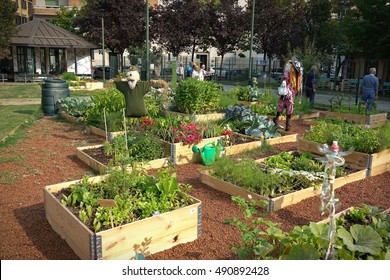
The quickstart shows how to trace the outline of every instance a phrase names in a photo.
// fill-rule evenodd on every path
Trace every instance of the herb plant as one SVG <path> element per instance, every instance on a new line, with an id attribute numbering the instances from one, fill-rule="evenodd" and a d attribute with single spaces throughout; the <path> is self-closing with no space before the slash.
<path id="1" fill-rule="evenodd" d="M 190 114 L 196 113 L 197 114 L 202 114 L 206 113 L 219 112 L 220 108 L 219 106 L 223 90 L 220 86 L 212 81 L 201 81 L 194 79 L 187 79 L 180 82 L 173 97 L 173 102 L 175 109 L 179 112 Z"/>
<path id="2" fill-rule="evenodd" d="M 365 153 L 374 153 L 380 151 L 381 145 L 381 141 L 379 133 L 379 130 L 375 130 L 368 128 L 362 127 L 361 125 L 344 123 L 340 124 L 334 124 L 330 123 L 320 122 L 320 124 L 313 127 L 308 131 L 304 133 L 303 138 L 310 141 L 321 143 L 326 143 L 331 146 L 332 142 L 337 140 L 339 145 L 342 150 L 347 150 L 352 147 L 353 147 L 355 151 Z"/>
<path id="3" fill-rule="evenodd" d="M 72 185 L 62 193 L 63 197 L 62 204 L 73 208 L 77 214 L 93 231 L 98 232 L 110 228 L 113 222 L 114 227 L 122 225 L 159 214 L 186 206 L 192 204 L 192 200 L 188 193 L 191 186 L 178 183 L 175 175 L 170 168 L 158 170 L 156 177 L 147 176 L 138 170 L 131 172 L 113 171 L 102 181 L 95 184 L 89 183 L 87 176 L 79 182 Z M 112 222 L 111 219 L 108 207 L 99 206 L 98 199 L 113 199 L 116 203 L 117 207 L 112 207 Z"/>

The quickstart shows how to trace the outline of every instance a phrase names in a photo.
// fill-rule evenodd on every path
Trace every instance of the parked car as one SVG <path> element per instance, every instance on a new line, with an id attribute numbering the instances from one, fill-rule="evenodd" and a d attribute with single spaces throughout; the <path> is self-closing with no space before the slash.
<path id="1" fill-rule="evenodd" d="M 281 80 L 281 79 L 283 75 L 283 68 L 276 68 L 278 69 L 273 69 L 271 73 L 271 77 L 278 81 Z"/>
<path id="2" fill-rule="evenodd" d="M 216 67 L 212 69 L 216 72 L 214 72 L 216 76 L 216 77 L 221 78 L 227 78 L 228 76 L 228 70 L 229 69 L 225 68 Z"/>
<path id="3" fill-rule="evenodd" d="M 93 79 L 103 79 L 103 66 L 95 66 L 93 69 L 93 73 L 92 75 Z M 113 76 L 111 72 L 111 68 L 109 66 L 105 66 L 105 79 L 111 79 Z"/>

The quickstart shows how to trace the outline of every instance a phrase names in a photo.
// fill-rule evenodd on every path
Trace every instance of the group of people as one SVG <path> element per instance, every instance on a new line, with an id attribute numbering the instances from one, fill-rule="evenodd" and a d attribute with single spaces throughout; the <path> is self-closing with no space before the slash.
<path id="1" fill-rule="evenodd" d="M 288 131 L 291 129 L 291 118 L 294 108 L 294 97 L 300 89 L 300 80 L 302 77 L 302 69 L 298 61 L 289 61 L 285 64 L 281 87 L 279 91 L 279 96 L 276 116 L 273 120 L 276 125 L 279 123 L 279 118 L 284 110 L 286 108 L 286 123 L 285 130 Z M 378 97 L 379 80 L 376 76 L 376 68 L 370 68 L 369 73 L 363 77 L 362 83 L 359 89 L 361 96 L 359 103 L 359 107 L 363 105 L 366 106 L 366 111 L 371 111 L 373 108 L 374 102 Z M 309 101 L 310 107 L 312 110 L 314 107 L 315 94 L 317 90 L 317 78 L 318 68 L 314 64 L 306 75 L 305 88 L 305 95 Z"/>
<path id="2" fill-rule="evenodd" d="M 209 71 L 206 71 L 206 68 L 204 64 L 203 64 L 199 67 L 196 63 L 192 62 L 191 61 L 185 70 L 182 61 L 177 68 L 176 73 L 179 79 L 192 78 L 200 80 L 200 81 L 204 81 L 206 77 L 213 75 L 213 71 L 210 67 Z"/>

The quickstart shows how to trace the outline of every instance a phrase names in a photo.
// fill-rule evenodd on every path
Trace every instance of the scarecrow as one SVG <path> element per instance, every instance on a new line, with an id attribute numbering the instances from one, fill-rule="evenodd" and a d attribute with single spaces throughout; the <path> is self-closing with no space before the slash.
<path id="1" fill-rule="evenodd" d="M 294 98 L 297 92 L 301 91 L 302 85 L 302 77 L 303 69 L 298 61 L 289 60 L 285 63 L 283 76 L 282 79 L 282 83 L 278 90 L 279 100 L 278 98 L 277 112 L 276 116 L 273 120 L 276 125 L 278 126 L 279 118 L 285 108 L 286 108 L 286 125 L 285 130 L 288 131 L 291 129 L 291 117 L 293 113 L 294 107 Z"/>
<path id="2" fill-rule="evenodd" d="M 147 115 L 147 111 L 145 106 L 144 99 L 145 94 L 151 90 L 151 87 L 163 88 L 163 93 L 165 97 L 167 97 L 168 91 L 168 85 L 165 81 L 161 80 L 140 81 L 140 76 L 137 67 L 133 66 L 126 74 L 126 81 L 115 81 L 116 86 L 119 91 L 123 94 L 125 98 L 126 108 L 126 117 L 141 117 Z"/>

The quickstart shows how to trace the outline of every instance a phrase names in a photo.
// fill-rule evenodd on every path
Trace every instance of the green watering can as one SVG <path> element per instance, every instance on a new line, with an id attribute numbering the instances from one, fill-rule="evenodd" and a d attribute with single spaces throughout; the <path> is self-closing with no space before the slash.
<path id="1" fill-rule="evenodd" d="M 207 143 L 202 149 L 199 149 L 195 144 L 192 148 L 192 150 L 194 153 L 199 152 L 202 160 L 203 165 L 209 166 L 210 165 L 215 161 L 216 157 L 216 147 L 214 143 L 212 141 L 211 143 Z"/>

